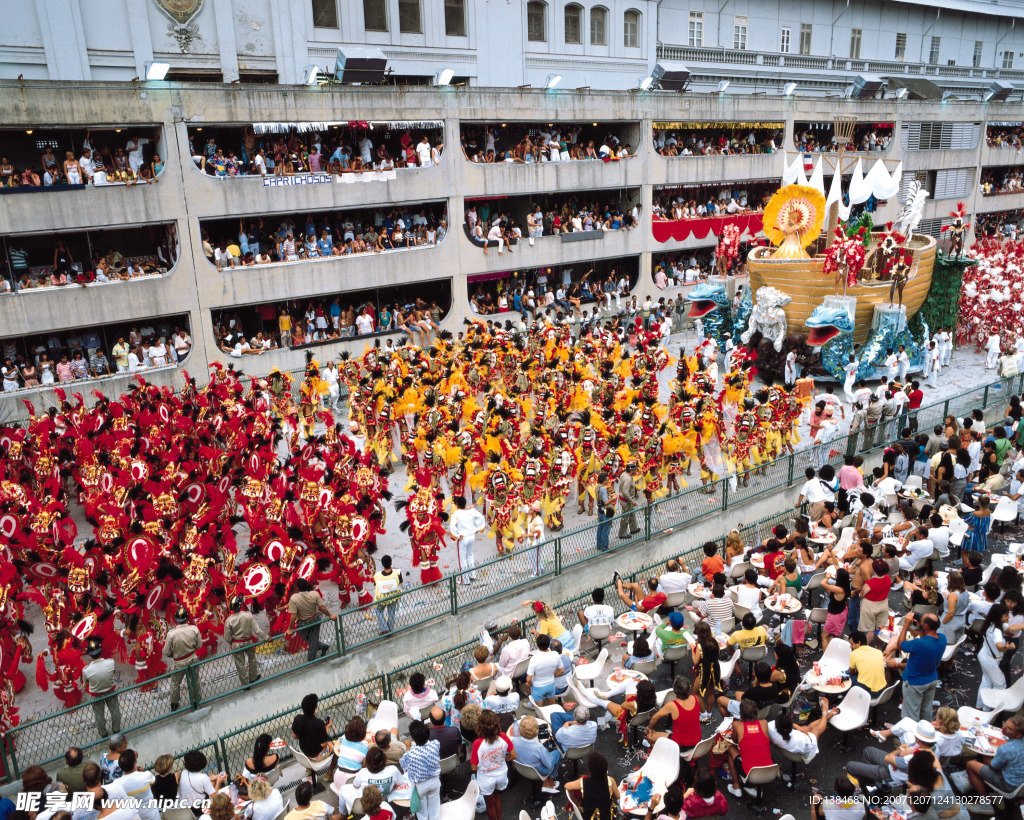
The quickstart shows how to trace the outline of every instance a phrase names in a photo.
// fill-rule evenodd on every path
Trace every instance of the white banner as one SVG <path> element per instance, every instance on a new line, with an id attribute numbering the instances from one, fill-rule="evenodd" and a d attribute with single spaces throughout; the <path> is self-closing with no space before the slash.
<path id="1" fill-rule="evenodd" d="M 288 176 L 270 176 L 262 178 L 264 187 L 275 187 L 318 184 L 329 183 L 333 182 L 332 175 L 328 174 L 319 173 L 317 174 L 307 174 Z"/>

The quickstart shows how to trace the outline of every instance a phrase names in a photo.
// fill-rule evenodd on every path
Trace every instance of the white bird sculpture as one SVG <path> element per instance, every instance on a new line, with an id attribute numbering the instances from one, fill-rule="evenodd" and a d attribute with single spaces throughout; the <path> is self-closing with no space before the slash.
<path id="1" fill-rule="evenodd" d="M 905 236 L 910 237 L 922 218 L 925 201 L 929 195 L 928 191 L 924 190 L 920 181 L 915 179 L 911 184 L 906 198 L 904 207 L 898 215 L 895 221 L 896 230 Z"/>

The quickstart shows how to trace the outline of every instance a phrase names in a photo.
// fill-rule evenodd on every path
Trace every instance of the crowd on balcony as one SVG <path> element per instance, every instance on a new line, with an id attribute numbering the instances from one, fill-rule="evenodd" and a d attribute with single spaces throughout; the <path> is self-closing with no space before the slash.
<path id="1" fill-rule="evenodd" d="M 989 148 L 1012 149 L 1020 151 L 1022 147 L 1022 134 L 1024 134 L 1024 125 L 1020 124 L 1013 125 L 1008 124 L 988 125 L 986 133 L 986 143 Z"/>
<path id="2" fill-rule="evenodd" d="M 293 176 L 297 174 L 322 173 L 339 175 L 429 167 L 439 164 L 443 150 L 441 123 L 426 128 L 392 127 L 385 122 L 371 127 L 369 123 L 321 123 L 316 130 L 301 129 L 283 124 L 261 134 L 251 125 L 241 129 L 225 127 L 196 127 L 189 131 L 189 146 L 194 164 L 206 174 L 216 177 L 255 176 Z"/>
<path id="3" fill-rule="evenodd" d="M 6 271 L 0 278 L 0 294 L 21 292 L 31 290 L 121 282 L 168 273 L 177 260 L 178 246 L 174 223 L 166 226 L 151 226 L 147 228 L 115 229 L 58 235 L 12 235 L 4 238 Z"/>
<path id="4" fill-rule="evenodd" d="M 470 277 L 470 303 L 474 313 L 486 316 L 511 312 L 519 313 L 526 322 L 549 316 L 556 320 L 575 321 L 577 317 L 597 318 L 601 311 L 616 312 L 629 303 L 631 291 L 636 282 L 635 260 L 603 260 L 595 267 L 583 262 L 558 268 L 546 267 L 514 271 L 501 278 Z"/>
<path id="5" fill-rule="evenodd" d="M 980 190 L 983 196 L 1018 192 L 1024 189 L 1024 170 L 1020 167 L 1011 167 L 1007 168 L 995 168 L 983 171 L 980 184 Z"/>
<path id="6" fill-rule="evenodd" d="M 462 128 L 461 145 L 465 158 L 474 163 L 509 163 L 528 164 L 536 162 L 558 162 L 588 160 L 614 161 L 634 156 L 633 147 L 616 133 L 617 129 L 593 125 L 555 123 L 546 125 L 517 123 L 510 125 L 467 125 Z"/>
<path id="7" fill-rule="evenodd" d="M 782 147 L 783 129 L 769 127 L 739 127 L 735 128 L 700 128 L 654 129 L 654 145 L 656 152 L 666 157 L 679 156 L 700 156 L 774 153 Z"/>
<path id="8" fill-rule="evenodd" d="M 405 333 L 414 344 L 427 346 L 436 335 L 451 306 L 450 289 L 448 283 L 432 282 L 398 288 L 356 291 L 227 310 L 214 314 L 214 332 L 219 350 L 235 358 L 282 349 L 303 348 L 357 337 L 394 332 Z"/>
<path id="9" fill-rule="evenodd" d="M 834 133 L 834 126 L 830 123 L 815 124 L 811 123 L 799 123 L 794 128 L 794 144 L 798 150 L 806 152 L 819 152 L 823 153 L 838 152 L 840 148 L 839 139 Z M 893 125 L 880 123 L 870 124 L 857 124 L 849 141 L 842 148 L 848 152 L 862 152 L 887 151 L 893 137 Z"/>
<path id="10" fill-rule="evenodd" d="M 0 133 L 0 155 L 10 148 L 8 155 L 0 156 L 0 189 L 27 188 L 47 188 L 71 185 L 146 184 L 156 182 L 165 164 L 153 147 L 159 136 L 146 128 L 133 128 L 128 135 L 120 129 L 86 130 L 80 143 L 74 135 L 57 134 L 44 130 L 17 134 L 17 138 L 3 139 L 5 133 Z M 36 154 L 32 145 L 42 145 Z"/>
<path id="11" fill-rule="evenodd" d="M 653 262 L 652 275 L 657 289 L 663 289 L 707 281 L 712 276 L 718 273 L 714 248 L 704 248 L 669 254 L 660 254 Z M 730 275 L 742 275 L 746 273 L 745 263 L 739 263 L 730 271 Z M 746 243 L 742 243 L 739 258 L 746 258 Z"/>
<path id="12" fill-rule="evenodd" d="M 774 192 L 778 189 L 778 181 L 750 182 L 742 183 L 721 183 L 681 188 L 674 191 L 662 189 L 653 197 L 652 210 L 655 219 L 675 220 L 730 216 L 761 212 Z"/>
<path id="13" fill-rule="evenodd" d="M 526 208 L 524 203 L 509 199 L 487 200 L 466 200 L 465 229 L 470 237 L 484 244 L 484 251 L 497 244 L 500 254 L 510 243 L 514 244 L 524 237 L 531 239 L 577 232 L 629 230 L 636 226 L 640 211 L 639 202 L 631 206 L 629 200 L 616 193 L 602 196 L 596 193 L 551 194 L 540 197 Z"/>
<path id="14" fill-rule="evenodd" d="M 242 218 L 238 220 L 220 220 L 204 223 L 202 242 L 204 255 L 218 270 L 291 262 L 317 261 L 321 259 L 431 246 L 442 241 L 448 231 L 444 203 L 431 203 L 417 207 L 410 205 L 354 211 L 309 213 L 285 216 Z"/>
<path id="15" fill-rule="evenodd" d="M 1019 210 L 1005 212 L 978 214 L 975 220 L 975 233 L 976 237 L 999 238 L 1007 238 L 1015 241 L 1019 236 L 1024 236 L 1024 211 Z"/>
<path id="16" fill-rule="evenodd" d="M 97 326 L 23 337 L 11 337 L 0 340 L 2 359 L 0 374 L 3 392 L 11 392 L 55 384 L 62 384 L 174 366 L 187 357 L 192 347 L 187 315 L 169 318 L 147 319 L 131 324 Z"/>

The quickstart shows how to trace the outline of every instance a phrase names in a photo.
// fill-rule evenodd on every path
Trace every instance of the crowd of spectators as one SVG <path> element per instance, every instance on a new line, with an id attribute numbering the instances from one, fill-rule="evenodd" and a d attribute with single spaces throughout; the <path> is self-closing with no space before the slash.
<path id="1" fill-rule="evenodd" d="M 778 181 L 731 183 L 683 187 L 674 191 L 661 189 L 653 199 L 652 212 L 655 219 L 675 220 L 737 215 L 759 212 L 763 211 L 772 195 L 778 188 Z"/>
<path id="2" fill-rule="evenodd" d="M 1024 170 L 1020 167 L 1009 167 L 1005 168 L 995 168 L 983 171 L 980 186 L 980 190 L 983 196 L 988 196 L 1007 193 L 1012 193 L 1024 190 Z"/>
<path id="3" fill-rule="evenodd" d="M 189 354 L 192 344 L 186 316 L 168 320 L 145 320 L 137 324 L 87 328 L 58 333 L 0 341 L 3 353 L 0 374 L 3 392 L 31 389 L 52 384 L 94 379 L 176 365 Z"/>
<path id="4" fill-rule="evenodd" d="M 833 125 L 825 123 L 820 124 L 800 123 L 794 127 L 794 144 L 799 151 L 827 153 L 838 152 L 840 147 L 838 139 L 834 133 Z M 846 152 L 858 151 L 862 152 L 887 151 L 894 133 L 892 124 L 859 124 L 855 128 L 851 138 L 844 147 Z"/>
<path id="5" fill-rule="evenodd" d="M 470 236 L 482 242 L 499 242 L 499 248 L 503 248 L 511 238 L 520 239 L 524 237 L 522 225 L 525 225 L 525 238 L 534 238 L 586 231 L 629 230 L 637 224 L 640 211 L 639 204 L 630 206 L 629 201 L 616 194 L 602 198 L 595 194 L 575 193 L 545 195 L 527 207 L 510 200 L 467 200 L 465 214 L 465 227 Z"/>
<path id="6" fill-rule="evenodd" d="M 336 125 L 327 126 L 324 133 L 281 128 L 280 132 L 257 134 L 252 125 L 242 129 L 194 127 L 189 134 L 190 151 L 194 164 L 206 174 L 216 177 L 253 176 L 289 176 L 308 173 L 353 174 L 369 171 L 392 171 L 405 168 L 428 167 L 439 164 L 443 149 L 441 126 L 424 129 Z"/>
<path id="7" fill-rule="evenodd" d="M 989 148 L 1012 149 L 1020 151 L 1022 146 L 1022 133 L 1024 126 L 1019 125 L 988 125 L 986 133 L 986 143 Z"/>
<path id="8" fill-rule="evenodd" d="M 32 129 L 36 137 L 26 141 L 23 135 L 12 147 L 11 156 L 0 156 L 0 188 L 42 188 L 71 185 L 144 184 L 156 182 L 165 164 L 158 153 L 149 147 L 158 141 L 158 135 L 134 128 L 129 136 L 112 129 L 96 132 L 88 129 L 80 144 L 72 137 L 52 136 L 50 131 Z M 43 144 L 36 156 L 30 146 Z"/>
<path id="9" fill-rule="evenodd" d="M 784 129 L 755 127 L 751 128 L 734 128 L 654 129 L 654 145 L 656 152 L 664 156 L 702 156 L 774 153 L 781 148 Z"/>
<path id="10" fill-rule="evenodd" d="M 512 163 L 557 162 L 585 160 L 609 161 L 631 157 L 634 153 L 632 146 L 617 135 L 615 129 L 594 125 L 556 123 L 544 125 L 515 124 L 511 125 L 467 125 L 462 128 L 461 145 L 465 158 L 474 163 Z"/>
<path id="11" fill-rule="evenodd" d="M 306 261 L 364 253 L 375 253 L 435 245 L 444 240 L 447 230 L 444 203 L 433 203 L 415 208 L 411 205 L 353 211 L 298 214 L 294 216 L 240 219 L 212 221 L 204 224 L 202 243 L 204 255 L 218 269 Z"/>
<path id="12" fill-rule="evenodd" d="M 45 288 L 118 282 L 167 273 L 175 264 L 179 252 L 174 224 L 167 226 L 151 226 L 148 233 L 138 229 L 122 229 L 63 235 L 12 235 L 5 240 L 7 276 L 0 276 L 0 294 Z"/>
<path id="13" fill-rule="evenodd" d="M 215 316 L 214 330 L 219 350 L 236 358 L 284 348 L 299 348 L 351 338 L 389 332 L 404 332 L 414 344 L 427 346 L 450 308 L 450 298 L 433 287 L 436 298 L 431 299 L 372 291 L 348 292 L 330 297 L 266 305 L 246 310 L 232 309 Z"/>
<path id="14" fill-rule="evenodd" d="M 719 275 L 713 247 L 690 251 L 682 251 L 675 253 L 662 255 L 654 261 L 652 275 L 657 288 L 662 289 L 707 281 L 712 275 Z M 728 274 L 736 277 L 746 275 L 746 266 L 745 259 L 748 248 L 748 243 L 741 243 L 738 260 Z"/>
<path id="15" fill-rule="evenodd" d="M 1017 210 L 1006 212 L 980 214 L 976 216 L 974 228 L 976 237 L 999 238 L 1007 238 L 1015 240 L 1024 233 L 1024 211 Z"/>
<path id="16" fill-rule="evenodd" d="M 631 291 L 636 281 L 636 274 L 614 267 L 616 259 L 602 262 L 603 271 L 581 265 L 567 266 L 558 271 L 548 267 L 513 272 L 509 278 L 480 281 L 470 285 L 470 300 L 473 311 L 482 316 L 516 311 L 526 320 L 534 320 L 550 311 L 551 316 L 561 319 L 585 314 L 584 305 L 591 305 L 593 309 L 591 315 L 596 317 L 601 310 L 611 311 L 613 301 L 617 312 L 624 302 L 628 305 Z"/>

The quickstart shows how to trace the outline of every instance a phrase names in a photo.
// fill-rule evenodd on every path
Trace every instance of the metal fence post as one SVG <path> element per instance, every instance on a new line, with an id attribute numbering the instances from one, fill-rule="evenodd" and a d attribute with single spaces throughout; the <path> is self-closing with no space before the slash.
<path id="1" fill-rule="evenodd" d="M 343 621 L 340 614 L 334 622 L 334 626 L 336 645 L 339 657 L 344 654 Z"/>
<path id="2" fill-rule="evenodd" d="M 458 609 L 457 600 L 457 596 L 455 580 L 456 576 L 451 575 L 448 576 L 450 599 L 450 603 L 451 613 L 453 616 L 457 614 Z"/>
<path id="3" fill-rule="evenodd" d="M 794 479 L 795 453 L 791 452 L 788 458 L 788 463 L 787 486 L 792 486 Z"/>
<path id="4" fill-rule="evenodd" d="M 728 508 L 728 488 L 729 480 L 727 475 L 721 479 L 722 491 L 722 511 L 725 512 Z"/>
<path id="5" fill-rule="evenodd" d="M 649 542 L 651 540 L 652 530 L 652 504 L 647 504 L 644 509 L 645 529 L 645 541 Z"/>
<path id="6" fill-rule="evenodd" d="M 562 552 L 562 539 L 559 535 L 555 540 L 555 572 L 556 576 L 560 576 L 562 573 L 562 563 L 563 559 Z"/>
<path id="7" fill-rule="evenodd" d="M 990 385 L 985 385 L 984 390 L 982 408 L 988 408 L 988 402 L 990 389 Z"/>

